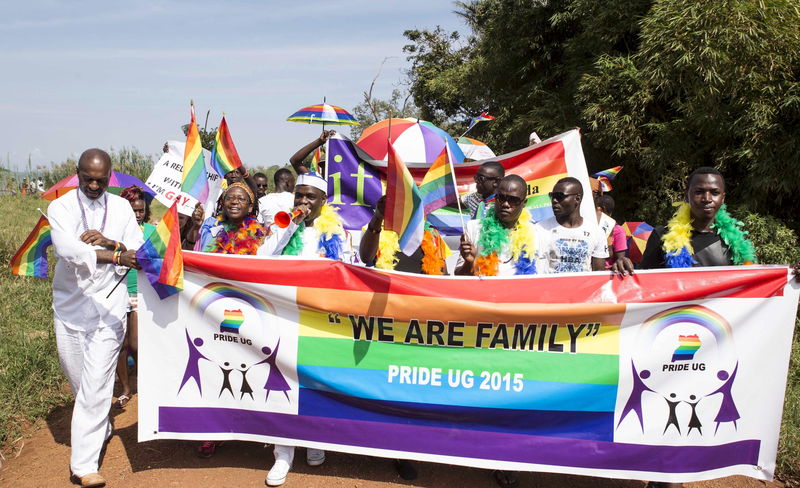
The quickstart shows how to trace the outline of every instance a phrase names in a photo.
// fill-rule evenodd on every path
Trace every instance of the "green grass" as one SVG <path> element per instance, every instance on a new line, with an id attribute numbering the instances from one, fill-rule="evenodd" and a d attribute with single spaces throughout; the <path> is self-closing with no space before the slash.
<path id="1" fill-rule="evenodd" d="M 69 401 L 68 388 L 58 362 L 53 331 L 50 280 L 10 275 L 8 262 L 38 220 L 37 206 L 45 210 L 48 203 L 38 197 L 0 196 L 0 212 L 5 218 L 6 224 L 0 227 L 0 303 L 0 415 L 0 447 L 7 449 L 10 443 L 21 435 L 25 421 L 32 421 L 45 416 L 56 406 Z M 800 486 L 800 321 L 798 321 L 792 350 L 778 456 L 778 475 L 791 486 Z M 159 218 L 166 209 L 157 203 L 153 209 L 153 219 Z M 51 268 L 54 263 L 51 251 Z"/>
<path id="2" fill-rule="evenodd" d="M 12 275 L 8 263 L 35 224 L 40 215 L 36 208 L 41 207 L 44 211 L 49 202 L 37 197 L 0 196 L 0 211 L 6 223 L 0 228 L 0 315 L 0 421 L 0 446 L 6 446 L 20 435 L 24 423 L 45 416 L 54 406 L 65 403 L 69 397 L 66 381 L 60 370 L 55 344 L 50 280 Z M 51 250 L 51 268 L 53 263 Z"/>

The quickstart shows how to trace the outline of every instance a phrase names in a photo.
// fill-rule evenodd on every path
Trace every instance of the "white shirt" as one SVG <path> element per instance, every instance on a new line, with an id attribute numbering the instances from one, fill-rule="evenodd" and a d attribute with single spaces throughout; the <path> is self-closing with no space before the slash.
<path id="1" fill-rule="evenodd" d="M 291 192 L 280 192 L 278 193 L 269 193 L 262 197 L 258 200 L 259 212 L 262 222 L 266 226 L 270 226 L 274 221 L 274 215 L 281 211 L 290 212 L 294 206 L 294 194 Z"/>
<path id="2" fill-rule="evenodd" d="M 292 236 L 299 227 L 293 220 L 287 227 L 282 229 L 273 224 L 271 227 L 272 234 L 267 237 L 261 247 L 259 247 L 257 254 L 262 255 L 280 255 L 290 240 Z M 305 227 L 302 235 L 303 247 L 298 257 L 325 257 L 324 250 L 319 247 L 319 233 L 316 227 Z M 353 250 L 352 239 L 350 234 L 346 229 L 342 241 L 342 253 L 340 257 L 340 261 L 350 264 L 356 264 L 358 260 Z"/>
<path id="3" fill-rule="evenodd" d="M 85 232 L 78 198 L 83 205 L 89 230 L 101 230 L 107 200 L 108 209 L 103 236 L 109 239 L 122 242 L 129 249 L 138 249 L 143 241 L 143 235 L 128 201 L 115 195 L 106 192 L 97 199 L 93 201 L 76 188 L 55 200 L 48 206 L 48 214 L 54 251 L 57 261 L 53 281 L 53 307 L 55 316 L 71 329 L 81 331 L 89 331 L 107 326 L 119 324 L 125 316 L 128 297 L 127 288 L 123 282 L 110 297 L 105 298 L 128 269 L 110 264 L 98 264 L 95 251 L 103 248 L 86 244 L 78 238 Z"/>
<path id="4" fill-rule="evenodd" d="M 517 270 L 510 251 L 510 247 L 507 243 L 498 253 L 499 263 L 497 276 L 511 276 L 515 275 Z M 466 225 L 465 234 L 467 238 L 476 249 L 476 258 L 481 255 L 481 248 L 478 244 L 480 236 L 481 219 L 468 221 Z M 455 268 L 462 266 L 464 262 L 463 257 L 459 254 Z M 530 247 L 532 248 L 538 244 L 534 242 Z M 535 259 L 535 255 L 530 258 Z M 537 273 L 538 271 L 538 262 L 537 264 Z"/>
<path id="5" fill-rule="evenodd" d="M 559 224 L 554 216 L 536 224 L 536 233 L 538 242 L 537 249 L 543 260 L 537 270 L 544 273 L 585 272 L 592 271 L 591 262 L 592 258 L 608 258 L 608 250 L 606 238 L 602 231 L 597 225 L 584 218 L 581 226 L 570 228 L 564 227 Z"/>

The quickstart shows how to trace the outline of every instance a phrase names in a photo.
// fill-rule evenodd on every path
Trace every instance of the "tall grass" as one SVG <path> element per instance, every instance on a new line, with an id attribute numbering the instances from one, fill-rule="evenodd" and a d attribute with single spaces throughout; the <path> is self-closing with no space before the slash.
<path id="1" fill-rule="evenodd" d="M 53 328 L 52 298 L 50 280 L 12 275 L 8 264 L 11 257 L 24 240 L 39 218 L 38 206 L 46 209 L 48 202 L 36 196 L 0 196 L 0 213 L 6 222 L 0 229 L 0 315 L 0 423 L 0 446 L 5 446 L 19 436 L 24 422 L 44 416 L 56 405 L 67 401 L 69 397 L 56 352 Z"/>

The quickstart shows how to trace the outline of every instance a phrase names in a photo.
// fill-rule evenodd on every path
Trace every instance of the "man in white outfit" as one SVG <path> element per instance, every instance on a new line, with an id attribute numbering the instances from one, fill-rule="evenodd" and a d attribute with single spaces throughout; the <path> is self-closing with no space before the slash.
<path id="1" fill-rule="evenodd" d="M 107 153 L 99 149 L 89 149 L 80 156 L 77 168 L 80 187 L 54 200 L 47 209 L 55 255 L 58 259 L 53 280 L 54 327 L 60 363 L 75 397 L 71 426 L 71 454 L 70 465 L 72 481 L 86 487 L 104 486 L 105 480 L 98 472 L 99 457 L 104 444 L 111 435 L 113 427 L 108 416 L 111 405 L 115 368 L 119 351 L 125 335 L 125 319 L 128 296 L 126 286 L 120 286 L 111 291 L 129 268 L 139 269 L 134 250 L 142 244 L 142 233 L 128 201 L 106 192 L 111 171 L 111 160 Z"/>

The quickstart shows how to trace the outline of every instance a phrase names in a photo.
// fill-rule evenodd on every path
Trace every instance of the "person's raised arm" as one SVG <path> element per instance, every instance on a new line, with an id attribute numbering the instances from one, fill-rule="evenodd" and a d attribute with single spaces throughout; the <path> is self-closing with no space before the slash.
<path id="1" fill-rule="evenodd" d="M 381 234 L 385 208 L 385 196 L 382 196 L 377 202 L 375 214 L 374 214 L 362 236 L 359 246 L 359 255 L 362 262 L 366 265 L 373 265 L 379 248 L 380 234 Z"/>
<path id="2" fill-rule="evenodd" d="M 321 146 L 333 135 L 336 133 L 333 129 L 326 131 L 322 131 L 321 135 L 317 138 L 301 148 L 289 159 L 290 163 L 297 174 L 309 173 L 309 168 L 304 162 L 308 155 Z"/>
<path id="3" fill-rule="evenodd" d="M 462 234 L 459 248 L 460 254 L 457 265 L 454 272 L 457 275 L 474 275 L 473 268 L 476 255 L 476 247 L 468 240 L 466 232 Z"/>

